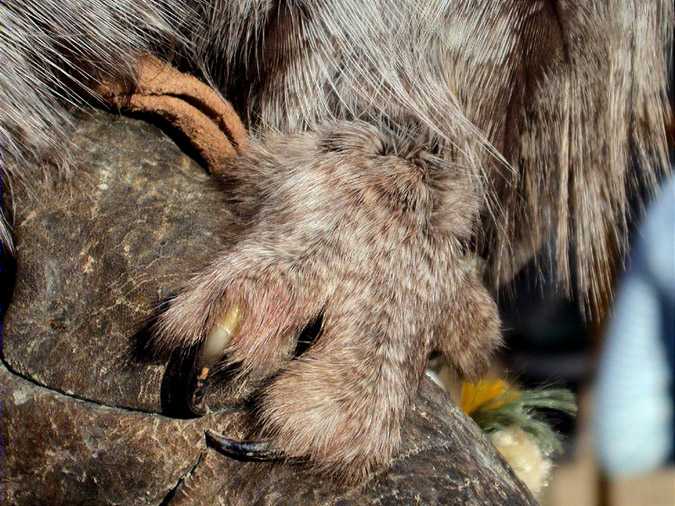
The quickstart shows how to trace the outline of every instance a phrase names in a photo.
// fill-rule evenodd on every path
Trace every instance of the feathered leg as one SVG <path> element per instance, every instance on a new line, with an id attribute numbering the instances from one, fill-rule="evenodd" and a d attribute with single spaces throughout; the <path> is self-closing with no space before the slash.
<path id="1" fill-rule="evenodd" d="M 246 236 L 190 282 L 159 318 L 153 343 L 156 349 L 198 349 L 195 376 L 206 367 L 234 366 L 237 373 L 231 381 L 235 394 L 257 398 L 259 427 L 255 434 L 269 443 L 239 443 L 212 434 L 210 442 L 231 454 L 252 458 L 279 456 L 309 460 L 313 466 L 350 482 L 389 462 L 399 446 L 401 425 L 416 392 L 430 352 L 448 336 L 453 336 L 451 361 L 461 373 L 475 373 L 477 364 L 485 364 L 500 333 L 496 308 L 467 265 L 465 241 L 469 236 L 481 201 L 470 174 L 426 150 L 406 132 L 382 132 L 361 122 L 328 124 L 315 133 L 270 137 L 260 143 L 253 142 L 245 154 L 228 162 L 222 179 L 248 229 Z M 323 321 L 319 335 L 306 352 L 294 357 L 299 332 L 318 317 Z"/>

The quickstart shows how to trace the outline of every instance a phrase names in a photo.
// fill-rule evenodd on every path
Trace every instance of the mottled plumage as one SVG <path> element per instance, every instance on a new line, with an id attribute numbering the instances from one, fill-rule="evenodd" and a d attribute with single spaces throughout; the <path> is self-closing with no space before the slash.
<path id="1" fill-rule="evenodd" d="M 500 337 L 495 307 L 472 264 L 478 253 L 487 260 L 485 274 L 495 286 L 508 279 L 554 235 L 557 250 L 551 256 L 563 288 L 576 289 L 592 308 L 608 295 L 612 251 L 623 248 L 628 192 L 640 180 L 652 185 L 667 162 L 665 122 L 669 113 L 666 85 L 674 12 L 671 0 L 531 0 L 338 0 L 334 1 L 214 0 L 81 0 L 71 2 L 16 0 L 0 5 L 0 145 L 9 181 L 21 182 L 21 164 L 48 159 L 67 171 L 68 107 L 97 99 L 92 91 L 101 80 L 134 84 L 134 63 L 146 51 L 202 76 L 231 100 L 255 135 L 249 150 L 225 169 L 224 191 L 246 228 L 241 240 L 186 286 L 159 320 L 152 345 L 158 350 L 191 349 L 203 342 L 222 313 L 234 304 L 243 307 L 243 321 L 226 349 L 224 363 L 240 366 L 233 388 L 260 398 L 260 433 L 288 456 L 308 457 L 316 467 L 352 479 L 388 463 L 399 445 L 400 425 L 432 349 L 440 349 L 463 375 L 480 371 Z M 322 314 L 322 332 L 306 353 L 291 361 L 298 332 Z"/>

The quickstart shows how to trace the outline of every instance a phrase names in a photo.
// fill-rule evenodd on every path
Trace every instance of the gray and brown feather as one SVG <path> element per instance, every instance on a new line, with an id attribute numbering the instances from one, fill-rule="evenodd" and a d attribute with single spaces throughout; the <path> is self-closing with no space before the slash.
<path id="1" fill-rule="evenodd" d="M 207 79 L 232 101 L 255 134 L 250 149 L 225 169 L 224 189 L 245 226 L 241 240 L 186 285 L 157 323 L 154 346 L 167 351 L 199 345 L 222 311 L 235 304 L 243 308 L 244 322 L 226 350 L 224 362 L 240 366 L 234 381 L 242 395 L 254 392 L 260 400 L 260 432 L 288 456 L 308 458 L 315 467 L 347 479 L 358 478 L 390 462 L 399 444 L 401 422 L 417 389 L 429 352 L 439 348 L 462 375 L 478 375 L 499 340 L 499 322 L 494 303 L 470 260 L 479 253 L 486 259 L 486 277 L 494 286 L 506 281 L 552 237 L 557 240 L 553 259 L 563 290 L 577 289 L 591 308 L 608 296 L 611 251 L 624 245 L 628 194 L 640 181 L 652 186 L 668 164 L 666 126 L 669 111 L 666 86 L 674 16 L 671 0 L 312 0 L 75 0 L 15 0 L 0 4 L 0 160 L 9 183 L 24 184 L 19 168 L 24 161 L 50 159 L 59 170 L 70 170 L 66 149 L 70 108 L 94 101 L 97 82 L 113 80 L 134 84 L 134 62 L 146 52 L 176 62 Z M 310 349 L 296 360 L 291 357 L 299 331 L 322 314 L 322 332 Z M 9 244 L 9 228 L 1 227 L 2 239 Z"/>

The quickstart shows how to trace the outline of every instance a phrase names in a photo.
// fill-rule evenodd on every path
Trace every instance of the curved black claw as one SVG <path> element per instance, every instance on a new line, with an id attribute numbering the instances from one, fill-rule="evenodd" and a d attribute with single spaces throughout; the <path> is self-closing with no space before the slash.
<path id="1" fill-rule="evenodd" d="M 280 450 L 273 448 L 269 442 L 263 441 L 238 441 L 227 438 L 210 430 L 205 432 L 207 444 L 221 453 L 236 460 L 261 462 L 282 460 L 284 456 Z"/>

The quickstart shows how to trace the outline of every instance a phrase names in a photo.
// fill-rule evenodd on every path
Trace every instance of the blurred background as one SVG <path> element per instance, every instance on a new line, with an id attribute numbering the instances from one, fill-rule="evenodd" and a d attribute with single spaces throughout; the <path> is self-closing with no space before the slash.
<path id="1" fill-rule="evenodd" d="M 575 417 L 552 413 L 547 418 L 563 436 L 564 451 L 556 460 L 550 483 L 540 496 L 543 506 L 675 506 L 675 180 L 672 174 L 664 176 L 657 195 L 645 193 L 633 203 L 629 256 L 624 260 L 617 258 L 614 276 L 615 296 L 598 322 L 590 323 L 583 318 L 577 301 L 564 299 L 557 295 L 549 279 L 543 278 L 530 265 L 499 298 L 507 341 L 496 374 L 514 381 L 523 388 L 567 387 L 577 394 L 580 413 Z M 671 144 L 671 159 L 675 160 L 675 121 L 668 125 Z"/>

